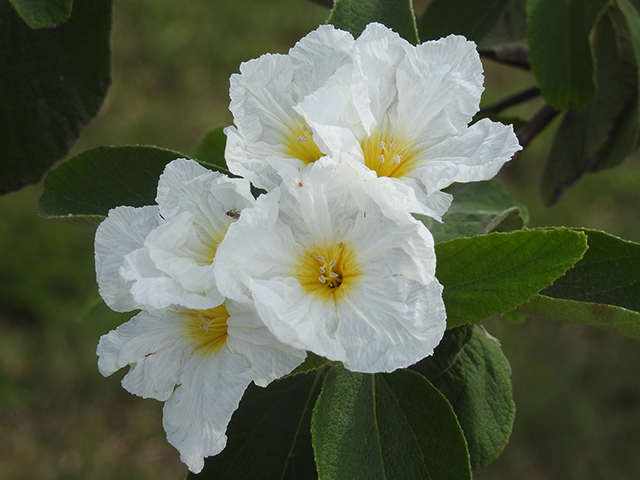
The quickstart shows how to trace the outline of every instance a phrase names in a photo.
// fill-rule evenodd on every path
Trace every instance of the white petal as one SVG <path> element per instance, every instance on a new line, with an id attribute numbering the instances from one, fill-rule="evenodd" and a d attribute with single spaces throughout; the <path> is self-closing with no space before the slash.
<path id="1" fill-rule="evenodd" d="M 367 373 L 388 372 L 408 366 L 431 354 L 442 338 L 446 327 L 446 316 L 441 295 L 442 289 L 436 280 L 426 286 L 417 282 L 403 281 L 400 277 L 392 280 L 386 279 L 385 284 L 370 284 L 338 305 L 341 320 L 335 335 L 347 350 L 344 364 L 349 370 Z"/>
<path id="2" fill-rule="evenodd" d="M 487 180 L 495 176 L 501 167 L 521 148 L 511 126 L 507 126 L 487 119 L 483 119 L 470 127 L 461 135 L 448 138 L 425 151 L 424 160 L 412 174 L 424 183 L 428 193 L 444 188 L 455 182 L 467 182 Z"/>
<path id="3" fill-rule="evenodd" d="M 294 69 L 293 74 L 295 81 L 292 86 L 295 90 L 297 99 L 300 99 L 319 88 L 342 66 L 351 62 L 351 51 L 355 42 L 350 33 L 337 29 L 331 25 L 322 25 L 301 39 L 289 52 L 289 56 Z"/>
<path id="4" fill-rule="evenodd" d="M 201 264 L 196 260 L 201 260 L 203 247 L 195 238 L 195 231 L 192 224 L 192 216 L 185 212 L 160 225 L 146 237 L 145 247 L 126 256 L 121 272 L 122 277 L 133 282 L 130 290 L 138 305 L 156 308 L 165 308 L 171 305 L 181 305 L 189 308 L 200 309 L 212 308 L 221 304 L 224 299 L 215 286 L 213 268 L 211 264 Z"/>
<path id="5" fill-rule="evenodd" d="M 284 278 L 280 277 L 267 280 L 251 280 L 250 286 L 256 307 L 261 317 L 267 326 L 279 340 L 297 349 L 305 351 L 309 350 L 335 361 L 342 361 L 346 360 L 344 347 L 331 334 L 336 328 L 339 319 L 333 303 L 329 302 L 325 303 L 311 295 L 305 295 L 298 281 L 290 277 Z"/>
<path id="6" fill-rule="evenodd" d="M 397 78 L 398 100 L 396 121 L 399 130 L 421 139 L 426 143 L 433 143 L 449 135 L 454 135 L 465 129 L 478 109 L 483 86 L 482 66 L 474 43 L 467 41 L 464 37 L 452 35 L 437 41 L 429 41 L 415 47 L 408 48 L 406 56 L 398 67 Z"/>
<path id="7" fill-rule="evenodd" d="M 225 213 L 231 210 L 239 211 L 252 205 L 254 200 L 251 194 L 249 182 L 244 179 L 230 178 L 220 173 L 205 168 L 193 160 L 178 159 L 169 163 L 160 177 L 156 199 L 160 207 L 160 212 L 164 219 L 168 220 L 174 215 L 184 212 L 190 212 L 194 218 L 195 225 L 209 233 L 221 230 L 225 232 L 230 222 L 230 217 Z"/>
<path id="8" fill-rule="evenodd" d="M 379 126 L 386 116 L 389 108 L 397 102 L 397 95 L 396 78 L 398 65 L 406 55 L 407 50 L 413 48 L 409 43 L 387 27 L 377 23 L 373 23 L 368 25 L 357 40 L 354 50 L 354 61 L 357 70 L 365 80 L 367 93 L 369 98 L 371 111 Z"/>
<path id="9" fill-rule="evenodd" d="M 320 88 L 305 97 L 303 101 L 293 108 L 303 116 L 314 132 L 314 139 L 322 151 L 326 151 L 334 158 L 343 158 L 344 154 L 354 150 L 359 146 L 359 139 L 364 137 L 372 128 L 376 121 L 370 109 L 370 101 L 366 91 L 366 80 L 360 76 L 354 76 L 353 65 L 346 65 L 340 69 Z"/>
<path id="10" fill-rule="evenodd" d="M 124 279 L 120 274 L 120 269 L 123 265 L 125 256 L 137 249 L 142 247 L 146 237 L 159 223 L 158 208 L 154 205 L 140 208 L 126 207 L 118 207 L 110 211 L 108 217 L 99 226 L 96 232 L 95 243 L 95 265 L 100 294 L 108 306 L 116 311 L 128 311 L 138 308 L 130 292 L 132 282 Z"/>
<path id="11" fill-rule="evenodd" d="M 179 328 L 179 318 L 166 311 L 158 310 L 151 313 L 142 312 L 106 335 L 102 335 L 97 349 L 99 370 L 105 377 L 126 366 L 131 365 L 130 372 L 123 378 L 122 385 L 131 393 L 147 398 L 166 400 L 171 394 L 178 380 L 184 362 L 185 350 L 189 348 L 183 341 L 183 336 Z"/>
<path id="12" fill-rule="evenodd" d="M 250 301 L 250 294 L 248 284 L 251 276 L 272 277 L 280 274 L 285 271 L 290 261 L 291 252 L 296 250 L 295 243 L 290 228 L 278 221 L 278 206 L 281 190 L 277 189 L 259 197 L 254 207 L 244 211 L 239 221 L 232 225 L 217 250 L 214 270 L 218 289 L 224 296 L 240 302 Z M 277 248 L 267 248 L 272 245 L 277 245 Z"/>
<path id="13" fill-rule="evenodd" d="M 258 385 L 264 387 L 272 381 L 289 373 L 306 359 L 306 351 L 296 349 L 277 340 L 264 324 L 257 312 L 252 302 L 243 304 L 227 300 L 226 306 L 229 313 L 227 346 L 232 353 L 241 354 L 250 360 L 254 374 L 253 381 Z"/>
<path id="14" fill-rule="evenodd" d="M 423 184 L 412 177 L 405 177 L 401 179 L 386 177 L 377 177 L 374 172 L 369 171 L 374 175 L 368 175 L 369 178 L 363 178 L 363 188 L 376 200 L 385 216 L 403 218 L 409 212 L 426 215 L 440 221 L 442 216 L 450 207 L 453 197 L 449 194 L 437 191 L 428 195 Z M 368 170 L 365 166 L 361 168 Z"/>
<path id="15" fill-rule="evenodd" d="M 251 142 L 262 141 L 276 146 L 293 118 L 298 118 L 291 107 L 298 101 L 292 97 L 291 85 L 293 69 L 290 58 L 285 55 L 277 55 L 267 54 L 260 57 L 241 64 L 240 69 L 241 74 L 232 75 L 230 81 L 230 94 L 231 98 L 230 109 L 233 114 L 235 123 L 241 135 Z"/>
<path id="16" fill-rule="evenodd" d="M 183 373 L 180 378 L 180 383 L 165 404 L 163 412 L 163 424 L 168 440 L 180 453 L 180 458 L 192 472 L 199 473 L 204 465 L 204 458 L 221 452 L 226 444 L 226 429 L 233 413 L 237 408 L 244 392 L 251 381 L 253 373 L 248 360 L 244 356 L 231 354 L 224 346 L 217 355 L 193 356 L 186 362 Z"/>

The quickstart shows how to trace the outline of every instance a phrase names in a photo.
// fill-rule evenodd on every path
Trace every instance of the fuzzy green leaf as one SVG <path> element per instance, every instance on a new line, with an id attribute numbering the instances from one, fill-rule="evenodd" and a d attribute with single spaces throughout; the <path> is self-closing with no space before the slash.
<path id="1" fill-rule="evenodd" d="M 436 244 L 436 253 L 438 261 L 436 276 L 444 286 L 443 296 L 447 311 L 448 328 L 483 320 L 491 316 L 510 311 L 549 285 L 582 257 L 587 247 L 586 234 L 565 228 L 546 230 L 527 230 L 510 233 L 497 233 L 469 238 L 461 238 Z"/>
<path id="2" fill-rule="evenodd" d="M 441 223 L 424 216 L 416 215 L 429 229 L 433 235 L 436 242 L 440 242 L 462 237 L 469 237 L 496 231 L 503 232 L 513 231 L 523 228 L 528 220 L 528 214 L 525 207 L 517 204 L 497 181 L 491 179 L 490 181 L 458 184 L 447 190 L 454 198 L 452 205 L 443 217 L 443 222 Z"/>
<path id="3" fill-rule="evenodd" d="M 120 205 L 125 205 L 137 207 L 155 204 L 155 200 L 159 176 L 163 171 L 166 164 L 175 159 L 187 157 L 179 152 L 148 146 L 123 146 L 119 147 L 100 147 L 83 153 L 62 164 L 47 176 L 45 190 L 39 204 L 39 214 L 46 217 L 70 221 L 75 223 L 96 224 L 106 217 L 110 209 Z"/>
<path id="4" fill-rule="evenodd" d="M 205 133 L 205 134 L 200 140 L 192 155 L 193 158 L 198 160 L 201 164 L 227 174 L 229 174 L 224 154 L 226 145 L 226 136 L 223 131 L 224 127 L 214 127 Z"/>
<path id="5" fill-rule="evenodd" d="M 421 40 L 435 40 L 453 33 L 461 35 L 477 43 L 487 34 L 510 4 L 511 0 L 479 0 L 471 2 L 467 0 L 432 0 L 420 18 L 418 29 Z"/>
<path id="6" fill-rule="evenodd" d="M 588 235 L 588 249 L 583 258 L 562 277 L 558 278 L 551 286 L 541 291 L 540 294 L 554 298 L 574 300 L 584 302 L 613 305 L 640 312 L 640 244 L 624 240 L 603 232 L 592 230 L 582 230 Z"/>
<path id="7" fill-rule="evenodd" d="M 39 181 L 52 164 L 66 154 L 82 130 L 97 113 L 110 83 L 110 56 L 111 0 L 77 0 L 70 20 L 57 27 L 35 30 L 26 25 L 7 1 L 1 0 L 0 5 L 0 157 L 0 193 L 5 193 Z"/>
<path id="8" fill-rule="evenodd" d="M 617 306 L 583 302 L 571 300 L 553 298 L 542 295 L 535 295 L 526 303 L 518 307 L 514 312 L 531 316 L 541 317 L 550 320 L 592 326 L 635 339 L 640 341 L 640 313 Z"/>
<path id="9" fill-rule="evenodd" d="M 529 60 L 532 70 L 544 97 L 551 105 L 558 109 L 569 107 L 582 108 L 587 105 L 595 90 L 593 75 L 593 60 L 589 40 L 593 25 L 610 0 L 527 0 L 528 21 L 527 30 L 527 42 L 529 46 Z"/>
<path id="10" fill-rule="evenodd" d="M 425 376 L 451 403 L 461 426 L 468 444 L 472 469 L 480 470 L 497 458 L 508 442 L 511 433 L 515 412 L 515 405 L 512 399 L 510 375 L 510 366 L 497 341 L 486 333 L 484 329 L 478 326 L 463 326 L 448 331 L 432 356 L 426 358 L 411 368 Z"/>
<path id="11" fill-rule="evenodd" d="M 370 22 L 378 22 L 385 25 L 413 44 L 419 43 L 415 18 L 411 0 L 335 0 L 334 6 L 330 15 L 328 22 L 337 28 L 348 31 L 357 38 Z"/>
<path id="12" fill-rule="evenodd" d="M 633 47 L 637 67 L 640 66 L 640 0 L 617 0 L 616 4 L 624 16 L 626 21 L 627 27 Z M 638 116 L 638 125 L 640 125 L 640 108 L 636 113 Z M 637 69 L 637 74 L 640 78 L 640 68 Z"/>
<path id="13" fill-rule="evenodd" d="M 20 17 L 32 28 L 40 28 L 54 26 L 66 22 L 71 15 L 73 4 L 73 0 L 9 0 L 13 5 Z"/>
<path id="14" fill-rule="evenodd" d="M 463 434 L 451 406 L 444 396 L 420 374 L 407 370 L 398 370 L 390 374 L 366 374 L 350 372 L 339 365 L 329 371 L 325 380 L 322 393 L 315 406 L 312 421 L 312 436 L 319 477 L 325 480 L 374 480 L 391 479 L 414 480 L 471 480 L 469 458 Z"/>
<path id="15" fill-rule="evenodd" d="M 306 374 L 291 376 L 274 382 L 265 388 L 258 387 L 252 384 L 246 391 L 227 429 L 228 442 L 224 450 L 218 455 L 205 459 L 205 467 L 200 474 L 189 473 L 186 480 L 225 480 L 248 479 L 258 480 L 265 479 L 292 480 L 307 479 L 312 480 L 317 478 L 316 469 L 311 442 L 310 425 L 313 405 L 320 392 L 326 370 L 322 369 Z"/>
<path id="16" fill-rule="evenodd" d="M 638 127 L 638 73 L 632 45 L 622 14 L 617 9 L 611 8 L 600 18 L 593 39 L 596 62 L 596 88 L 594 96 L 585 109 L 578 111 L 569 108 L 557 131 L 547 157 L 541 185 L 542 195 L 547 204 L 553 204 L 558 201 L 563 192 L 585 173 L 613 167 L 622 162 L 636 146 Z"/>

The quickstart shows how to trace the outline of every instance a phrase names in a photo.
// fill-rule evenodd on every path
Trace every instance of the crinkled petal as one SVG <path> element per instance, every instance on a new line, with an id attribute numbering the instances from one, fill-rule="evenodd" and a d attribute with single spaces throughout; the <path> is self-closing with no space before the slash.
<path id="1" fill-rule="evenodd" d="M 411 177 L 405 177 L 401 179 L 386 177 L 377 177 L 375 173 L 362 165 L 360 172 L 363 187 L 379 205 L 384 215 L 388 217 L 404 218 L 408 212 L 426 215 L 440 221 L 452 203 L 453 197 L 449 194 L 437 190 L 428 195 L 422 183 Z"/>
<path id="2" fill-rule="evenodd" d="M 156 200 L 160 208 L 160 213 L 165 220 L 169 220 L 174 216 L 188 211 L 193 217 L 194 223 L 204 235 L 213 236 L 217 233 L 224 235 L 232 219 L 225 213 L 232 210 L 240 211 L 252 205 L 254 200 L 250 190 L 250 185 L 247 180 L 238 178 L 230 178 L 218 172 L 211 171 L 193 160 L 183 159 L 178 159 L 168 163 L 159 180 Z"/>
<path id="3" fill-rule="evenodd" d="M 345 368 L 363 373 L 390 372 L 410 365 L 431 354 L 442 338 L 446 327 L 446 315 L 441 295 L 442 289 L 436 280 L 426 286 L 417 282 L 395 278 L 395 282 L 381 284 L 369 284 L 338 304 L 338 314 L 341 319 L 335 334 L 346 350 Z"/>
<path id="4" fill-rule="evenodd" d="M 231 226 L 224 240 L 218 247 L 214 269 L 218 289 L 224 296 L 240 302 L 247 302 L 251 300 L 251 294 L 248 288 L 251 276 L 267 278 L 283 274 L 290 259 L 291 252 L 296 250 L 296 244 L 289 227 L 278 221 L 278 205 L 281 191 L 277 189 L 259 197 L 254 207 L 243 212 L 240 221 Z M 265 245 L 278 245 L 278 248 L 267 249 Z"/>
<path id="5" fill-rule="evenodd" d="M 219 353 L 214 355 L 195 355 L 190 357 L 185 364 L 179 383 L 172 395 L 165 403 L 163 411 L 163 424 L 169 442 L 179 451 L 181 459 L 193 473 L 199 473 L 204 465 L 204 458 L 221 452 L 226 444 L 226 428 L 243 395 L 253 376 L 249 360 L 243 356 L 232 354 L 224 345 Z"/>
<path id="6" fill-rule="evenodd" d="M 396 75 L 398 66 L 406 55 L 406 51 L 414 47 L 396 33 L 379 23 L 370 23 L 356 41 L 353 55 L 357 73 L 355 78 L 362 77 L 370 104 L 371 114 L 376 120 L 376 124 L 380 125 L 387 115 L 389 110 L 397 101 Z M 371 134 L 371 126 L 366 130 Z"/>
<path id="7" fill-rule="evenodd" d="M 345 31 L 337 29 L 331 25 L 322 25 L 298 41 L 289 53 L 293 69 L 293 81 L 292 88 L 295 93 L 294 99 L 299 100 L 321 87 L 342 66 L 351 63 L 351 51 L 354 44 L 354 40 L 351 34 Z"/>
<path id="8" fill-rule="evenodd" d="M 95 265 L 100 294 L 108 306 L 114 310 L 123 312 L 133 310 L 139 307 L 130 292 L 132 282 L 123 278 L 120 274 L 120 269 L 123 265 L 125 256 L 142 247 L 146 237 L 159 223 L 158 207 L 154 206 L 149 206 L 140 208 L 128 207 L 118 207 L 110 211 L 108 216 L 98 227 L 95 239 Z"/>
<path id="9" fill-rule="evenodd" d="M 232 353 L 244 355 L 250 360 L 254 374 L 253 381 L 258 385 L 264 387 L 272 381 L 289 373 L 306 359 L 306 351 L 295 349 L 291 346 L 277 340 L 264 324 L 253 303 L 240 303 L 227 300 L 226 307 L 231 316 L 228 321 L 228 336 L 226 345 Z"/>
<path id="10" fill-rule="evenodd" d="M 482 65 L 474 43 L 460 36 L 451 35 L 436 41 L 431 41 L 406 49 L 406 56 L 398 66 L 397 77 L 398 102 L 394 120 L 390 119 L 398 130 L 431 144 L 449 135 L 455 135 L 465 129 L 478 109 L 483 86 Z"/>
<path id="11" fill-rule="evenodd" d="M 329 332 L 334 332 L 339 319 L 332 302 L 325 302 L 303 292 L 299 283 L 290 277 L 268 279 L 251 280 L 250 285 L 256 307 L 261 317 L 267 326 L 279 340 L 290 345 L 295 348 L 304 351 L 308 350 L 335 361 L 346 361 L 345 348 Z"/>
<path id="12" fill-rule="evenodd" d="M 233 114 L 235 123 L 241 135 L 251 142 L 262 141 L 276 146 L 282 139 L 282 132 L 287 130 L 292 118 L 298 118 L 292 108 L 297 101 L 293 96 L 291 88 L 293 69 L 291 65 L 291 60 L 287 55 L 271 54 L 266 54 L 260 57 L 241 64 L 240 69 L 241 74 L 232 74 L 230 81 L 230 109 Z"/>
<path id="13" fill-rule="evenodd" d="M 224 299 L 216 289 L 212 263 L 202 265 L 197 262 L 198 259 L 207 260 L 202 251 L 197 251 L 201 245 L 195 238 L 191 214 L 184 212 L 159 226 L 147 236 L 144 248 L 135 251 L 126 256 L 121 272 L 122 277 L 132 282 L 131 293 L 138 305 L 156 308 L 166 308 L 172 305 L 181 305 L 189 308 L 200 309 L 212 308 L 221 304 Z"/>
<path id="14" fill-rule="evenodd" d="M 296 158 L 290 158 L 282 144 L 273 145 L 263 141 L 254 141 L 240 135 L 235 127 L 231 126 L 224 129 L 227 139 L 225 151 L 225 158 L 230 171 L 245 178 L 257 187 L 269 191 L 281 184 L 281 175 L 295 175 L 302 166 L 302 162 Z"/>
<path id="15" fill-rule="evenodd" d="M 448 138 L 426 150 L 424 154 L 424 160 L 410 176 L 420 179 L 424 184 L 428 193 L 434 192 L 450 185 L 454 182 L 470 182 L 487 180 L 494 177 L 502 166 L 521 148 L 511 126 L 507 126 L 487 119 L 482 119 L 470 127 L 462 134 Z"/>
<path id="16" fill-rule="evenodd" d="M 185 343 L 179 327 L 180 319 L 170 312 L 155 309 L 152 313 L 142 312 L 106 335 L 102 336 L 97 347 L 98 365 L 101 374 L 107 376 L 130 364 L 131 368 L 122 382 L 125 389 L 144 398 L 153 398 L 164 401 L 171 395 L 182 370 L 186 352 L 190 347 Z"/>

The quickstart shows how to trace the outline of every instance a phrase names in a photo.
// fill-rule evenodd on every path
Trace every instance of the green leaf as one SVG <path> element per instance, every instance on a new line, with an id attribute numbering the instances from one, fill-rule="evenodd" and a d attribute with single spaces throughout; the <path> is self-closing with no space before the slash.
<path id="1" fill-rule="evenodd" d="M 440 242 L 462 237 L 470 237 L 495 231 L 513 231 L 523 228 L 528 220 L 528 214 L 526 208 L 516 203 L 496 180 L 489 181 L 457 184 L 446 191 L 454 196 L 453 204 L 443 217 L 443 222 L 441 223 L 424 216 L 416 215 L 429 229 L 433 235 L 436 242 Z"/>
<path id="2" fill-rule="evenodd" d="M 632 44 L 637 66 L 640 66 L 640 0 L 617 0 L 616 3 L 625 18 L 628 30 Z M 640 125 L 640 109 L 637 113 L 639 116 L 638 121 L 638 125 Z M 640 79 L 640 68 L 638 69 L 637 73 Z"/>
<path id="3" fill-rule="evenodd" d="M 535 77 L 545 99 L 556 109 L 562 109 L 567 107 L 584 108 L 593 95 L 595 88 L 593 77 L 593 62 L 589 40 L 593 25 L 610 0 L 527 0 L 528 21 L 527 30 L 527 40 L 529 47 L 529 61 Z"/>
<path id="4" fill-rule="evenodd" d="M 562 277 L 558 278 L 553 284 L 540 292 L 543 295 L 560 299 L 567 299 L 585 302 L 613 305 L 640 312 L 640 244 L 624 240 L 603 232 L 592 230 L 582 230 L 588 235 L 588 250 L 580 261 Z"/>
<path id="5" fill-rule="evenodd" d="M 111 0 L 77 0 L 71 20 L 60 26 L 47 29 L 33 30 L 26 25 L 6 0 L 0 0 L 0 89 L 2 99 L 0 105 L 0 192 L 5 193 L 39 181 L 54 162 L 65 155 L 82 130 L 97 113 L 110 83 L 110 58 Z"/>
<path id="6" fill-rule="evenodd" d="M 443 298 L 446 306 L 448 328 L 483 320 L 491 316 L 510 311 L 549 285 L 582 257 L 587 247 L 586 234 L 564 228 L 546 230 L 528 230 L 509 233 L 496 233 L 468 238 L 461 238 L 436 244 L 437 266 L 436 276 L 444 286 Z"/>
<path id="7" fill-rule="evenodd" d="M 137 207 L 155 204 L 156 191 L 159 177 L 167 163 L 177 158 L 187 157 L 179 152 L 148 146 L 122 146 L 120 147 L 100 147 L 83 153 L 63 163 L 48 176 L 45 183 L 45 190 L 39 204 L 39 214 L 45 217 L 68 220 L 75 223 L 96 224 L 106 217 L 110 209 L 120 205 L 125 205 Z"/>
<path id="8" fill-rule="evenodd" d="M 418 29 L 419 35 L 422 41 L 436 39 L 452 34 L 459 34 L 478 43 L 489 31 L 510 4 L 511 0 L 476 0 L 472 2 L 465 0 L 433 0 L 428 5 L 419 22 Z"/>
<path id="9" fill-rule="evenodd" d="M 294 369 L 289 375 L 295 375 L 312 371 L 320 368 L 329 363 L 329 360 L 316 354 L 312 352 L 307 352 L 307 356 L 304 362 Z"/>
<path id="10" fill-rule="evenodd" d="M 225 158 L 226 136 L 223 131 L 224 127 L 214 127 L 205 133 L 205 134 L 200 140 L 195 150 L 192 155 L 192 158 L 196 159 L 203 165 L 224 173 L 229 174 Z"/>
<path id="11" fill-rule="evenodd" d="M 411 0 L 335 0 L 328 22 L 337 28 L 348 31 L 357 38 L 370 22 L 378 22 L 385 25 L 414 45 L 419 42 L 415 18 Z"/>
<path id="12" fill-rule="evenodd" d="M 411 368 L 425 376 L 451 403 L 464 433 L 468 446 L 473 470 L 480 470 L 497 458 L 508 442 L 511 432 L 515 414 L 510 377 L 511 370 L 498 342 L 479 326 L 462 326 L 446 332 L 445 336 L 431 357 L 426 358 Z"/>
<path id="13" fill-rule="evenodd" d="M 313 405 L 320 392 L 325 372 L 324 368 L 308 374 L 291 376 L 274 382 L 264 389 L 251 384 L 246 391 L 227 429 L 228 442 L 224 450 L 218 455 L 205 459 L 205 467 L 200 474 L 189 473 L 187 479 L 235 480 L 240 479 L 265 480 L 269 479 L 288 480 L 313 479 L 317 478 L 316 469 L 311 442 L 310 424 Z"/>
<path id="14" fill-rule="evenodd" d="M 526 303 L 513 310 L 517 313 L 545 318 L 549 320 L 593 326 L 638 340 L 640 340 L 640 313 L 616 306 L 553 298 L 542 295 L 535 295 Z"/>
<path id="15" fill-rule="evenodd" d="M 329 371 L 325 380 L 322 393 L 315 406 L 312 421 L 312 435 L 319 477 L 325 480 L 368 480 L 387 479 L 410 480 L 458 480 L 471 479 L 469 458 L 463 434 L 451 406 L 444 396 L 422 376 L 409 370 L 398 370 L 390 374 L 366 374 L 350 372 L 339 365 Z"/>
<path id="16" fill-rule="evenodd" d="M 20 17 L 32 28 L 39 28 L 48 27 L 63 23 L 67 21 L 71 15 L 73 3 L 73 0 L 9 0 L 13 5 Z"/>
<path id="17" fill-rule="evenodd" d="M 610 8 L 601 18 L 594 33 L 594 52 L 596 60 L 596 88 L 594 96 L 585 109 L 578 111 L 568 109 L 557 131 L 547 157 L 541 185 L 543 199 L 548 204 L 556 203 L 564 191 L 585 173 L 615 166 L 622 162 L 635 147 L 638 128 L 638 78 L 637 67 L 628 31 L 618 9 Z"/>
<path id="18" fill-rule="evenodd" d="M 517 44 L 523 44 L 525 41 L 526 27 L 527 23 L 526 0 L 510 0 L 506 8 L 490 30 L 483 38 L 482 45 L 493 45 L 503 47 L 515 46 Z M 526 47 L 524 49 L 523 63 L 528 67 Z"/>

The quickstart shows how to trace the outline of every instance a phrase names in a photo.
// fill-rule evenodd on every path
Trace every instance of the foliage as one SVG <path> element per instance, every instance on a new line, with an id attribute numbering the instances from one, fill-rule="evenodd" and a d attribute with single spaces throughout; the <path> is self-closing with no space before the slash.
<path id="1" fill-rule="evenodd" d="M 455 201 L 440 224 L 421 217 L 437 240 L 438 278 L 443 283 L 449 330 L 434 355 L 409 368 L 386 374 L 360 374 L 313 356 L 297 372 L 264 388 L 252 386 L 245 395 L 228 429 L 229 444 L 223 453 L 208 460 L 202 473 L 187 478 L 312 478 L 316 473 L 323 478 L 404 478 L 463 479 L 494 461 L 508 441 L 514 418 L 509 365 L 497 342 L 476 324 L 492 316 L 512 312 L 603 328 L 636 339 L 640 338 L 639 268 L 640 246 L 597 231 L 560 228 L 524 230 L 528 214 L 494 181 L 451 187 Z M 583 174 L 617 166 L 639 145 L 638 68 L 640 61 L 640 6 L 637 1 L 527 0 L 527 61 L 550 114 L 531 117 L 518 131 L 525 145 L 560 111 L 565 111 L 548 155 L 541 185 L 543 200 L 551 205 Z M 0 129 L 0 184 L 4 193 L 38 181 L 55 161 L 65 156 L 82 129 L 96 114 L 109 84 L 109 56 L 110 2 L 0 0 L 0 32 L 4 66 L 0 72 L 0 87 L 7 99 L 0 108 L 0 122 L 11 127 Z M 103 147 L 76 155 L 48 175 L 38 212 L 45 217 L 96 225 L 117 205 L 141 206 L 154 204 L 158 178 L 166 163 L 178 157 L 194 158 L 210 169 L 228 173 L 223 155 L 225 138 L 220 127 L 207 132 L 192 155 L 149 146 Z M 463 34 L 481 44 L 502 21 L 515 1 L 484 0 L 464 9 L 465 2 L 432 1 L 417 22 L 409 0 L 337 0 L 328 21 L 356 36 L 373 20 L 389 25 L 413 44 L 451 33 Z M 501 60 L 523 66 L 508 56 Z M 499 52 L 493 44 L 485 52 Z"/>

